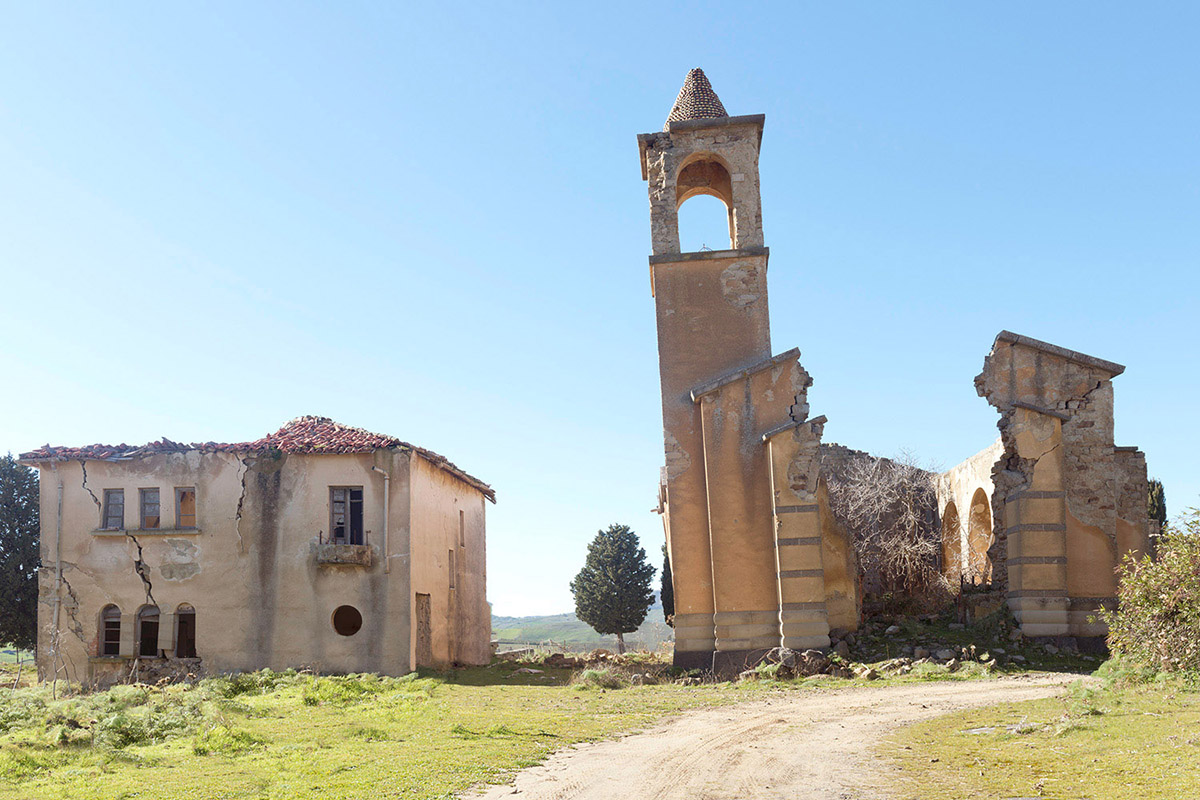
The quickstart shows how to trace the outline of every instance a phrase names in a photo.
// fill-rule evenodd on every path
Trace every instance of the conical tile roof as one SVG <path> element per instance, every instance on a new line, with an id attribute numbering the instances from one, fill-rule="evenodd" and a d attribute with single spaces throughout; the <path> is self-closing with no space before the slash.
<path id="1" fill-rule="evenodd" d="M 686 120 L 722 118 L 729 116 L 702 69 L 696 68 L 690 70 L 667 119 L 668 123 Z"/>

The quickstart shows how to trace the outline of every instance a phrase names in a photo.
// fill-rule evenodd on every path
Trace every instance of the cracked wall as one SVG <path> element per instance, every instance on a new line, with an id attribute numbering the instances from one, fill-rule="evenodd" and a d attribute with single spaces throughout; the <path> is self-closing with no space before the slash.
<path id="1" fill-rule="evenodd" d="M 169 657 L 173 654 L 176 610 L 185 603 L 196 609 L 196 647 L 205 671 L 218 672 L 309 666 L 329 672 L 370 671 L 401 675 L 412 669 L 414 641 L 410 617 L 412 560 L 432 565 L 422 570 L 420 590 L 433 596 L 432 650 L 436 664 L 487 662 L 491 620 L 486 616 L 483 500 L 478 491 L 428 465 L 418 456 L 400 448 L 364 454 L 332 455 L 235 454 L 205 451 L 154 454 L 121 461 L 63 462 L 42 466 L 41 557 L 47 567 L 39 571 L 39 672 L 85 682 L 128 678 L 137 643 L 136 614 L 146 604 L 160 608 L 159 648 Z M 373 555 L 369 566 L 317 564 L 315 543 L 329 532 L 329 486 L 363 486 L 363 521 Z M 100 612 L 111 603 L 122 611 L 121 657 L 99 658 Z M 63 483 L 62 536 L 63 585 L 59 629 L 55 634 L 55 526 L 57 519 L 55 468 Z M 125 489 L 125 530 L 100 530 L 103 489 Z M 138 488 L 159 487 L 163 499 L 159 529 L 139 530 Z M 196 528 L 175 527 L 174 487 L 196 487 Z M 353 605 L 363 616 L 363 629 L 349 637 L 336 634 L 330 619 L 339 605 Z M 383 481 L 372 465 L 390 473 L 389 572 L 385 573 L 382 549 Z M 437 475 L 423 481 L 417 513 L 410 498 L 410 458 Z M 447 549 L 462 546 L 452 590 L 448 574 Z M 451 635 L 470 641 L 456 645 L 444 638 Z"/>
<path id="2" fill-rule="evenodd" d="M 1114 447 L 1112 379 L 1125 369 L 1120 365 L 1008 332 L 1000 333 L 976 382 L 977 392 L 999 411 L 1002 452 L 993 469 L 993 523 L 996 534 L 991 551 L 995 581 L 1006 590 L 1009 604 L 1028 635 L 1099 638 L 1105 632 L 1095 610 L 1115 604 L 1117 563 L 1126 552 L 1145 552 L 1148 533 L 1143 490 L 1138 511 L 1132 497 L 1145 486 L 1145 462 L 1136 449 Z"/>

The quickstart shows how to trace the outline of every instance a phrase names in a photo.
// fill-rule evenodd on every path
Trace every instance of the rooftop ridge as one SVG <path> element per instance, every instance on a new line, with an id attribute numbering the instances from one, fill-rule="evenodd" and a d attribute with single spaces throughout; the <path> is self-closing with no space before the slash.
<path id="1" fill-rule="evenodd" d="M 311 415 L 293 418 L 276 431 L 256 440 L 237 443 L 210 442 L 186 444 L 175 442 L 165 438 L 139 446 L 96 444 L 79 447 L 61 447 L 48 445 L 19 455 L 21 461 L 30 463 L 80 460 L 125 461 L 152 455 L 193 451 L 236 453 L 256 453 L 274 451 L 292 454 L 360 454 L 382 449 L 397 448 L 414 452 L 438 468 L 455 476 L 478 490 L 494 503 L 496 494 L 489 485 L 461 469 L 440 454 L 387 435 L 370 432 L 365 429 L 341 424 L 327 417 Z"/>

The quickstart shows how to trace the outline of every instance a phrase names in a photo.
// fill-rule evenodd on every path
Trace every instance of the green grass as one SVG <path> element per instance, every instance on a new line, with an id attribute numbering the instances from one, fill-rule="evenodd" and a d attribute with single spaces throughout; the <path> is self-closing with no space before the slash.
<path id="1" fill-rule="evenodd" d="M 616 636 L 602 636 L 571 613 L 557 615 L 522 617 L 506 617 L 492 616 L 492 638 L 501 642 L 522 642 L 531 643 L 552 642 L 582 650 L 598 648 L 616 649 Z M 661 608 L 651 609 L 646 619 L 638 630 L 625 636 L 626 644 L 631 647 L 640 647 L 652 650 L 673 639 L 673 631 L 664 621 Z"/>
<path id="2" fill-rule="evenodd" d="M 481 780 L 502 781 L 509 772 L 537 763 L 555 748 L 636 728 L 683 709 L 728 702 L 763 691 L 759 687 L 658 685 L 609 691 L 595 685 L 584 688 L 568 685 L 569 670 L 549 670 L 534 676 L 513 673 L 517 665 L 501 664 L 493 667 L 396 679 L 371 676 L 322 677 L 268 672 L 205 680 L 193 686 L 128 687 L 52 701 L 46 686 L 0 693 L 0 798 L 185 798 L 189 800 L 212 798 L 444 798 Z"/>
<path id="3" fill-rule="evenodd" d="M 899 766 L 901 779 L 893 788 L 897 800 L 946 800 L 962 798 L 1091 798 L 1095 800 L 1162 800 L 1200 796 L 1200 694 L 1194 685 L 1179 679 L 1130 684 L 1111 662 L 1096 673 L 1101 679 L 1090 684 L 1078 683 L 1062 698 L 1001 705 L 944 716 L 903 729 L 882 746 L 881 752 Z"/>
<path id="4" fill-rule="evenodd" d="M 165 687 L 119 686 L 107 691 L 52 699 L 49 685 L 0 691 L 0 799 L 179 798 L 189 800 L 257 798 L 446 798 L 480 781 L 501 782 L 517 770 L 540 762 L 549 752 L 571 744 L 633 730 L 680 711 L 806 689 L 866 685 L 863 679 L 812 678 L 792 681 L 766 680 L 686 686 L 669 682 L 665 664 L 648 654 L 633 654 L 602 668 L 575 671 L 532 664 L 540 673 L 520 673 L 521 663 L 497 662 L 494 666 L 392 678 L 364 675 L 315 677 L 304 673 L 265 671 Z M 952 674 L 934 664 L 870 684 L 982 678 L 989 672 L 976 663 Z M 631 685 L 630 676 L 649 671 L 665 683 L 647 686 Z"/>

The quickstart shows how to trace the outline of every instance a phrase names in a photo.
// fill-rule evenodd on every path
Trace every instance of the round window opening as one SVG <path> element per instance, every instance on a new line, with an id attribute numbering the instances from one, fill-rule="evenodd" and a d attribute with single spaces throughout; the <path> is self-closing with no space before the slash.
<path id="1" fill-rule="evenodd" d="M 332 623 L 336 632 L 343 636 L 351 636 L 357 633 L 362 626 L 362 618 L 360 612 L 352 606 L 344 605 L 337 608 L 332 615 Z"/>

